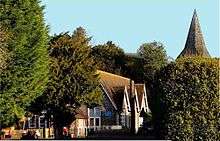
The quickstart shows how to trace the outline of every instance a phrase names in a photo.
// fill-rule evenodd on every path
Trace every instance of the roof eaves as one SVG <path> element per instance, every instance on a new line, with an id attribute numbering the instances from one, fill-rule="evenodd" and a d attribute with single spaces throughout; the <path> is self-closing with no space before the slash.
<path id="1" fill-rule="evenodd" d="M 110 97 L 109 94 L 101 82 L 101 85 L 107 96 L 111 102 L 113 106 L 115 109 L 116 110 L 118 110 L 118 107 L 117 109 L 116 105 Z"/>

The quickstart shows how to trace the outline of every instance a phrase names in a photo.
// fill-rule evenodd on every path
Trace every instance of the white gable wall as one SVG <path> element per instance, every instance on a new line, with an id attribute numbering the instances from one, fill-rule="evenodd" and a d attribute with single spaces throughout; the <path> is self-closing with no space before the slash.
<path id="1" fill-rule="evenodd" d="M 144 105 L 146 109 L 146 112 L 151 112 L 148 104 L 147 96 L 146 89 L 146 88 L 144 84 Z"/>

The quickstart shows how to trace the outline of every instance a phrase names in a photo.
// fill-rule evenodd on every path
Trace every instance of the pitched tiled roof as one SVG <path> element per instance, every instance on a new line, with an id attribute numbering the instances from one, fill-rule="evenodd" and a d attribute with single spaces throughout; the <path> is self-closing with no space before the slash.
<path id="1" fill-rule="evenodd" d="M 134 84 L 134 81 L 132 81 L 132 90 L 133 92 L 131 94 L 130 87 L 131 79 L 117 75 L 102 71 L 98 70 L 98 71 L 100 78 L 100 82 L 110 99 L 113 105 L 114 106 L 115 106 L 118 111 L 122 111 L 122 107 L 125 89 L 126 88 L 128 96 L 129 102 L 130 103 L 132 95 L 134 93 L 135 88 L 137 92 L 136 100 L 138 103 L 140 109 L 141 107 L 142 102 L 142 98 L 144 95 L 144 89 L 145 85 L 143 84 Z"/>
<path id="2" fill-rule="evenodd" d="M 122 105 L 124 92 L 125 86 L 128 87 L 130 86 L 130 79 L 128 78 L 117 75 L 102 71 L 98 70 L 98 71 L 100 78 L 100 82 L 104 88 L 107 92 L 113 104 L 114 105 L 115 105 L 118 110 L 120 110 Z"/>
<path id="3" fill-rule="evenodd" d="M 110 73 L 99 70 L 96 72 L 98 72 L 100 77 L 101 81 L 104 81 L 107 85 L 108 83 L 108 86 L 112 88 L 114 87 L 125 86 L 129 86 L 130 84 L 130 79 L 125 77 L 120 76 L 115 74 Z"/>
<path id="4" fill-rule="evenodd" d="M 144 95 L 144 84 L 135 84 L 135 88 L 137 92 L 137 93 L 138 100 L 139 104 L 140 109 L 142 104 L 142 99 Z"/>

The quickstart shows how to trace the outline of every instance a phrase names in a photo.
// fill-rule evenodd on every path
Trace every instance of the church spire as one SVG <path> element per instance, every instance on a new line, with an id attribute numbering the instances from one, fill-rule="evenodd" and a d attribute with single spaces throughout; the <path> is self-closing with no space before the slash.
<path id="1" fill-rule="evenodd" d="M 185 47 L 178 57 L 178 58 L 181 57 L 201 56 L 204 57 L 210 57 L 210 55 L 207 49 L 206 48 L 202 33 L 200 26 L 199 21 L 196 10 L 195 8 L 193 15 L 191 23 L 189 30 L 188 35 L 186 42 Z"/>

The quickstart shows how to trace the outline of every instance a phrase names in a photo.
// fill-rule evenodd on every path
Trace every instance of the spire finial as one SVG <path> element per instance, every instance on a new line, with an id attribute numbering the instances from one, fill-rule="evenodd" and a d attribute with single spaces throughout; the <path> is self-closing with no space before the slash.
<path id="1" fill-rule="evenodd" d="M 195 8 L 194 10 L 194 14 L 197 14 L 197 10 Z"/>
<path id="2" fill-rule="evenodd" d="M 198 10 L 194 9 L 193 16 L 193 18 L 196 18 L 197 16 L 197 11 Z"/>

